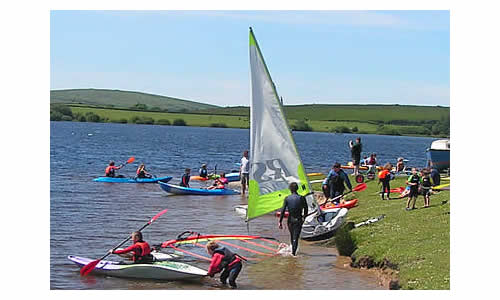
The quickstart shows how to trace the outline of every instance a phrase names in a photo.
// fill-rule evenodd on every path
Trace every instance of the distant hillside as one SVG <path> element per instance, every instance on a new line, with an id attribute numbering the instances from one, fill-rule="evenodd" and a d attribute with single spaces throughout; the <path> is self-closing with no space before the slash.
<path id="1" fill-rule="evenodd" d="M 427 121 L 442 121 L 449 118 L 450 111 L 450 107 L 432 106 L 389 105 L 342 105 L 310 104 L 308 105 L 302 105 L 284 106 L 285 112 L 287 118 L 300 120 L 302 119 L 320 121 L 368 121 L 390 123 L 407 123 Z M 249 107 L 239 106 L 237 107 L 215 108 L 198 111 L 197 113 L 216 114 L 228 115 L 249 116 Z"/>
<path id="2" fill-rule="evenodd" d="M 136 92 L 116 90 L 96 89 L 72 89 L 68 90 L 51 90 L 51 103 L 56 103 L 79 104 L 101 106 L 119 108 L 128 108 L 138 105 L 145 105 L 150 109 L 161 111 L 177 112 L 198 110 L 219 108 L 218 106 L 186 100 L 169 97 Z"/>

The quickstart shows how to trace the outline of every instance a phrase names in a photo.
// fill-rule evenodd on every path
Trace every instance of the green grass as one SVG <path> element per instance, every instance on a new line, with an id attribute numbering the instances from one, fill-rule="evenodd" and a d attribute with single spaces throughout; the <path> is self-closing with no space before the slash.
<path id="1" fill-rule="evenodd" d="M 399 272 L 399 283 L 403 289 L 450 289 L 450 191 L 442 191 L 436 195 L 432 195 L 430 201 L 431 207 L 409 211 L 404 210 L 407 198 L 382 201 L 377 193 L 381 189 L 376 181 L 368 181 L 366 190 L 355 194 L 359 200 L 358 206 L 349 210 L 347 221 L 358 223 L 385 213 L 385 218 L 377 223 L 353 229 L 350 233 L 357 247 L 353 255 L 356 259 L 366 256 L 371 257 L 376 262 L 381 262 L 385 259 L 398 266 Z M 390 183 L 392 188 L 404 186 L 405 178 L 397 178 Z M 423 206 L 423 198 L 420 194 L 417 200 L 416 208 Z M 314 190 L 321 190 L 320 183 L 313 185 Z M 448 202 L 442 204 L 443 200 Z"/>

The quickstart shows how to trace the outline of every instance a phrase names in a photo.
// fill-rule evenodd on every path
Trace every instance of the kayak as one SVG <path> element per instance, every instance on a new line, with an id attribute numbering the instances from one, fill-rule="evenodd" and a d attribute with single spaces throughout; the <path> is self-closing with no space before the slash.
<path id="1" fill-rule="evenodd" d="M 400 187 L 396 188 L 390 189 L 390 193 L 401 193 L 407 188 L 405 187 Z"/>
<path id="2" fill-rule="evenodd" d="M 93 179 L 93 181 L 98 182 L 119 183 L 150 183 L 163 182 L 167 182 L 171 180 L 173 178 L 170 176 L 164 176 L 166 177 L 145 178 L 140 178 L 134 179 L 136 178 L 114 177 L 100 177 Z"/>
<path id="3" fill-rule="evenodd" d="M 198 175 L 192 175 L 194 176 L 190 176 L 190 180 L 203 181 L 212 180 L 221 176 L 219 175 L 214 176 L 214 175 L 206 177 L 196 176 Z M 232 182 L 239 181 L 240 179 L 239 172 L 235 172 L 231 173 L 225 174 L 226 179 L 227 177 L 228 182 Z"/>
<path id="4" fill-rule="evenodd" d="M 208 190 L 210 189 L 191 188 L 183 187 L 162 182 L 159 182 L 161 188 L 168 193 L 176 194 L 181 195 L 233 195 L 240 194 L 240 192 L 235 190 L 229 189 L 216 189 Z"/>
<path id="5" fill-rule="evenodd" d="M 351 199 L 353 200 L 346 201 L 343 203 L 336 204 L 336 205 L 330 202 L 325 204 L 320 205 L 321 210 L 325 210 L 337 208 L 346 208 L 348 209 L 353 207 L 357 205 L 358 199 Z M 280 217 L 281 215 L 281 211 L 276 211 L 275 214 L 276 217 Z M 284 219 L 285 217 L 286 219 L 289 215 L 289 212 L 287 211 L 285 211 Z"/>
<path id="6" fill-rule="evenodd" d="M 334 204 L 331 202 L 326 203 L 322 205 L 320 205 L 320 208 L 324 210 L 324 209 L 341 208 L 345 208 L 349 209 L 354 207 L 357 205 L 358 201 L 358 199 L 351 199 L 353 200 L 349 200 L 342 203 L 336 204 Z"/>
<path id="7" fill-rule="evenodd" d="M 184 263 L 169 261 L 165 261 L 155 262 L 151 264 L 120 264 L 119 262 L 102 260 L 98 263 L 92 271 L 92 273 L 110 276 L 128 278 L 130 278 L 164 280 L 191 280 L 200 279 L 207 275 L 207 271 Z M 67 258 L 80 267 L 82 267 L 93 261 L 93 259 L 71 255 Z"/>

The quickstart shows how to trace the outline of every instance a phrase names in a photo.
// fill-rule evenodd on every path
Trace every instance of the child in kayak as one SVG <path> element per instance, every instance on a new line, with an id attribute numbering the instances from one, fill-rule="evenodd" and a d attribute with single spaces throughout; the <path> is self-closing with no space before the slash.
<path id="1" fill-rule="evenodd" d="M 152 174 L 151 174 L 146 171 L 145 164 L 143 163 L 141 163 L 136 172 L 136 178 L 152 178 Z"/>
<path id="2" fill-rule="evenodd" d="M 430 171 L 427 169 L 425 169 L 421 172 L 423 173 L 422 180 L 422 192 L 424 199 L 424 208 L 426 208 L 430 206 L 430 200 L 431 188 L 432 184 L 430 176 Z"/>
<path id="3" fill-rule="evenodd" d="M 211 190 L 216 189 L 225 189 L 227 184 L 228 184 L 228 180 L 225 176 L 225 172 L 221 173 L 219 178 L 216 178 L 213 185 L 207 188 L 207 189 Z"/>
<path id="4" fill-rule="evenodd" d="M 240 272 L 242 268 L 242 264 L 239 255 L 234 253 L 227 248 L 219 246 L 215 241 L 210 241 L 206 246 L 207 252 L 212 258 L 208 271 L 208 275 L 212 277 L 217 273 L 222 272 L 220 276 L 221 283 L 225 285 L 229 279 L 229 284 L 233 289 L 237 288 L 236 279 Z"/>
<path id="5" fill-rule="evenodd" d="M 151 250 L 149 244 L 143 240 L 142 233 L 139 231 L 134 231 L 131 236 L 133 243 L 133 245 L 121 250 L 114 250 L 112 249 L 108 251 L 112 254 L 123 254 L 127 253 L 132 252 L 132 259 L 135 264 L 148 264 L 153 262 L 155 260 L 151 254 Z"/>
<path id="6" fill-rule="evenodd" d="M 203 178 L 207 178 L 208 177 L 208 173 L 207 166 L 206 164 L 202 164 L 202 165 L 199 171 L 199 176 Z"/>
<path id="7" fill-rule="evenodd" d="M 122 176 L 116 176 L 115 171 L 116 170 L 121 169 L 123 166 L 123 164 L 117 167 L 116 165 L 115 167 L 115 163 L 114 161 L 110 161 L 109 165 L 106 167 L 105 172 L 105 176 L 108 177 L 124 177 Z"/>
<path id="8" fill-rule="evenodd" d="M 383 170 L 378 173 L 379 180 L 382 184 L 382 189 L 380 193 L 381 195 L 381 199 L 385 201 L 384 194 L 387 193 L 387 200 L 391 199 L 390 198 L 390 185 L 391 175 L 390 171 L 392 170 L 392 164 L 388 163 L 386 165 L 385 163 Z"/>
<path id="9" fill-rule="evenodd" d="M 406 182 L 410 187 L 410 191 L 408 195 L 408 201 L 407 199 L 406 209 L 407 211 L 415 209 L 415 203 L 418 196 L 418 192 L 420 183 L 421 183 L 421 179 L 419 175 L 417 174 L 417 170 L 416 168 L 412 168 L 412 175 L 409 176 Z M 413 199 L 412 206 L 410 209 L 410 204 Z"/>
<path id="10" fill-rule="evenodd" d="M 190 168 L 186 168 L 185 171 L 185 172 L 182 176 L 181 181 L 179 185 L 182 187 L 191 187 L 189 186 L 190 174 Z"/>

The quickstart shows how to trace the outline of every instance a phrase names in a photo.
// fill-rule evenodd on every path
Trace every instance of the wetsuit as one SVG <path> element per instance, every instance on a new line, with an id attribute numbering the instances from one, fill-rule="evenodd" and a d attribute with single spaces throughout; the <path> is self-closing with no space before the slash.
<path id="1" fill-rule="evenodd" d="M 431 172 L 430 177 L 431 175 L 433 185 L 436 186 L 436 185 L 440 185 L 440 175 L 437 169 L 432 169 Z"/>
<path id="2" fill-rule="evenodd" d="M 285 214 L 286 209 L 288 208 L 289 214 L 287 222 L 288 228 L 290 232 L 291 241 L 292 247 L 292 254 L 295 255 L 298 247 L 298 243 L 300 234 L 302 229 L 302 225 L 306 216 L 308 215 L 308 208 L 306 200 L 304 196 L 301 196 L 296 193 L 292 193 L 292 194 L 286 197 L 282 208 L 279 222 L 281 223 L 283 218 Z"/>
<path id="3" fill-rule="evenodd" d="M 414 174 L 410 175 L 407 181 L 409 182 L 407 183 L 416 183 L 416 185 L 410 185 L 410 192 L 408 196 L 411 197 L 417 197 L 418 195 L 419 183 L 420 185 L 421 179 L 419 175 L 412 175 Z"/>
<path id="4" fill-rule="evenodd" d="M 340 170 L 336 172 L 332 169 L 327 176 L 329 180 L 330 188 L 330 197 L 334 198 L 338 196 L 343 194 L 345 187 L 344 183 L 347 184 L 348 188 L 352 191 L 352 186 L 349 179 L 347 174 L 342 170 Z"/>
<path id="5" fill-rule="evenodd" d="M 240 272 L 242 267 L 242 264 L 239 256 L 228 249 L 224 247 L 217 247 L 214 251 L 210 265 L 208 271 L 208 275 L 212 276 L 216 273 L 222 271 L 220 279 L 223 284 L 227 284 L 226 283 L 229 278 L 229 283 L 231 287 L 236 288 L 236 279 Z"/>
<path id="6" fill-rule="evenodd" d="M 121 254 L 131 252 L 133 252 L 133 256 L 132 259 L 135 264 L 139 264 L 139 263 L 143 264 L 152 263 L 154 259 L 152 255 L 151 256 L 151 251 L 150 247 L 148 243 L 143 241 L 139 241 L 126 248 L 121 250 L 116 250 L 112 252 L 115 254 Z"/>
<path id="7" fill-rule="evenodd" d="M 353 165 L 358 165 L 360 164 L 362 148 L 362 144 L 360 143 L 356 143 L 352 145 L 351 149 L 351 153 L 353 161 Z"/>
<path id="8" fill-rule="evenodd" d="M 422 181 L 422 193 L 424 196 L 425 197 L 426 195 L 430 195 L 431 187 L 432 186 L 431 182 L 431 178 L 428 176 L 424 176 L 421 181 Z"/>
<path id="9" fill-rule="evenodd" d="M 382 184 L 381 197 L 383 201 L 384 199 L 384 193 L 387 193 L 387 197 L 389 198 L 390 192 L 390 183 L 391 175 L 389 171 L 385 169 L 381 171 L 378 173 L 379 179 Z"/>
<path id="10" fill-rule="evenodd" d="M 322 189 L 325 197 L 328 199 L 330 198 L 330 192 L 329 179 L 327 176 L 322 183 Z"/>
<path id="11" fill-rule="evenodd" d="M 183 174 L 181 179 L 180 186 L 183 187 L 189 187 L 189 185 L 190 175 L 188 174 Z"/>

